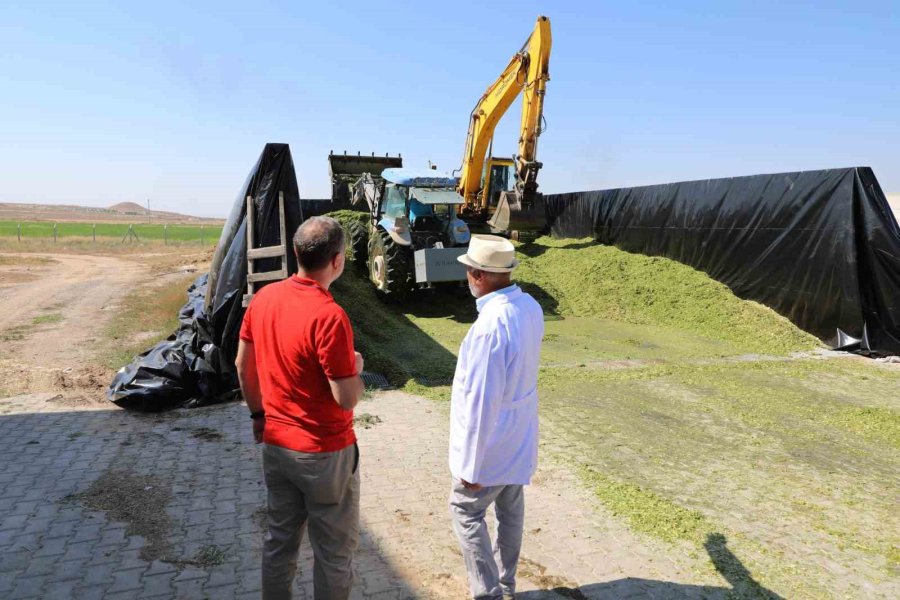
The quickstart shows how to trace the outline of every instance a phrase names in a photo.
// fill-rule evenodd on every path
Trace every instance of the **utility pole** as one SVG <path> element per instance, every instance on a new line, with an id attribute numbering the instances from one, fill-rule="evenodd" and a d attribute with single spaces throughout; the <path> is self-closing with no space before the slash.
<path id="1" fill-rule="evenodd" d="M 150 204 L 150 200 L 148 197 L 147 202 L 147 208 L 148 224 L 152 223 L 151 222 Z"/>

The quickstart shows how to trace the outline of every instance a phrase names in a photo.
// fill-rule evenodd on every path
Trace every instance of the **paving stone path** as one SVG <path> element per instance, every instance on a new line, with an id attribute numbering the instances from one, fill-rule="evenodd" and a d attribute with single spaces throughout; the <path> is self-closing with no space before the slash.
<path id="1" fill-rule="evenodd" d="M 150 415 L 129 414 L 113 406 L 75 408 L 61 404 L 53 393 L 0 399 L 0 598 L 258 598 L 264 497 L 259 447 L 252 443 L 245 406 L 236 404 Z M 381 392 L 362 402 L 356 413 L 362 422 L 357 429 L 361 446 L 363 538 L 358 556 L 354 599 L 467 598 L 464 567 L 451 530 L 446 504 L 450 481 L 446 466 L 447 406 L 398 392 Z M 527 494 L 526 535 L 520 567 L 520 600 L 571 598 L 725 598 L 730 588 L 725 580 L 696 569 L 690 559 L 639 538 L 594 503 L 563 464 L 545 460 Z M 97 499 L 127 487 L 140 499 L 127 510 L 109 511 L 97 509 Z M 311 552 L 304 541 L 294 597 L 311 599 Z"/>

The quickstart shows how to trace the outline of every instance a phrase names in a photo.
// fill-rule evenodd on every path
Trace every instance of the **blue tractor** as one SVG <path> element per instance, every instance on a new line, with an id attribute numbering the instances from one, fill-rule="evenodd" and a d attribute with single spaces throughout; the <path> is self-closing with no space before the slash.
<path id="1" fill-rule="evenodd" d="M 358 179 L 353 187 L 352 203 L 360 208 L 365 202 L 369 216 L 367 227 L 357 226 L 350 230 L 351 255 L 358 266 L 365 267 L 378 291 L 388 297 L 402 299 L 415 289 L 432 287 L 449 282 L 457 286 L 466 279 L 465 267 L 456 260 L 466 249 L 470 239 L 469 226 L 457 216 L 458 207 L 465 202 L 456 190 L 459 183 L 457 178 L 440 174 L 433 170 L 421 170 L 402 168 L 386 168 L 377 176 L 367 173 Z"/>

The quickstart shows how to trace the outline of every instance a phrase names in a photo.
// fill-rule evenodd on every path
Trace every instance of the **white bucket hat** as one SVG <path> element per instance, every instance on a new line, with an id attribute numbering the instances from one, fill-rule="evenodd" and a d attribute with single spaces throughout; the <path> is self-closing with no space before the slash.
<path id="1" fill-rule="evenodd" d="M 511 241 L 499 236 L 474 234 L 471 238 L 466 254 L 457 257 L 458 261 L 466 266 L 486 272 L 503 273 L 511 272 L 520 262 L 515 258 L 515 249 Z"/>

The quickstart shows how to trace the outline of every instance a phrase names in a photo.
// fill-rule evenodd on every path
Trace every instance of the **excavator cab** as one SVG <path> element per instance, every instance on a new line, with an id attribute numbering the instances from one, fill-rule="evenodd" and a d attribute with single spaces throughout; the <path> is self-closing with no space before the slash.
<path id="1" fill-rule="evenodd" d="M 486 205 L 492 210 L 496 208 L 500 201 L 500 196 L 502 192 L 510 192 L 514 190 L 515 182 L 515 162 L 510 158 L 489 157 L 485 164 L 483 173 L 482 194 L 487 194 Z"/>

